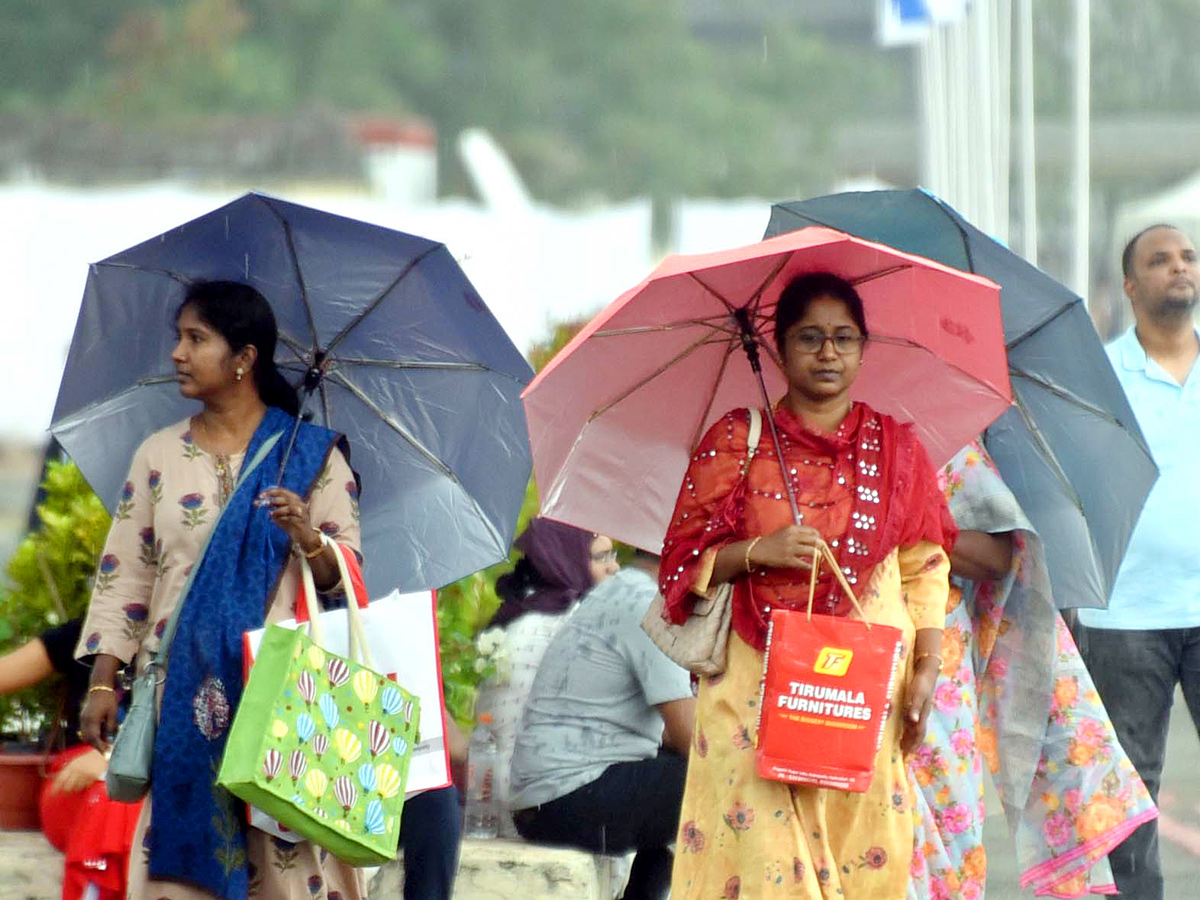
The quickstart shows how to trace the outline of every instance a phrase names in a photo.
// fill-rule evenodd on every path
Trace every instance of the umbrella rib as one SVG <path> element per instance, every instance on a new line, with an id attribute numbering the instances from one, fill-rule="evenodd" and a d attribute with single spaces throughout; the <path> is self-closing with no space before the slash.
<path id="1" fill-rule="evenodd" d="M 974 261 L 974 256 L 970 240 L 965 228 L 960 224 L 951 208 L 941 199 L 926 191 L 922 191 L 922 195 L 937 208 L 939 212 L 953 225 L 960 237 L 967 264 L 967 270 L 973 273 L 977 273 Z"/>
<path id="2" fill-rule="evenodd" d="M 789 258 L 788 254 L 781 254 L 777 264 L 768 274 L 744 305 L 748 307 L 757 301 L 786 265 Z M 701 280 L 695 270 L 688 270 L 687 275 L 704 289 L 726 306 L 727 310 L 731 314 L 738 308 L 735 304 L 728 300 L 712 287 Z"/>
<path id="3" fill-rule="evenodd" d="M 715 340 L 709 335 L 689 345 L 672 358 L 641 379 L 629 386 L 607 403 L 594 410 L 587 418 L 588 423 L 600 417 L 629 396 L 663 374 L 673 366 L 701 348 L 710 344 L 727 342 L 728 338 L 719 338 Z"/>
<path id="4" fill-rule="evenodd" d="M 851 280 L 851 284 L 856 286 L 889 276 L 898 272 L 910 270 L 914 267 L 910 264 L 898 264 Z"/>
<path id="5" fill-rule="evenodd" d="M 1042 456 L 1050 467 L 1055 477 L 1061 484 L 1067 497 L 1080 512 L 1084 513 L 1082 502 L 1066 474 L 1062 469 L 1053 451 L 1043 437 L 1040 431 L 1025 407 L 1018 397 L 1014 397 L 1013 404 L 1020 414 L 1030 434 L 1038 448 Z"/>
<path id="6" fill-rule="evenodd" d="M 96 267 L 104 267 L 128 269 L 141 272 L 153 272 L 170 278 L 182 284 L 187 285 L 194 284 L 193 280 L 170 270 L 146 265 L 120 262 L 100 262 L 91 264 Z"/>
<path id="7" fill-rule="evenodd" d="M 165 375 L 148 376 L 142 377 L 120 389 L 88 403 L 64 418 L 51 424 L 55 428 L 60 428 L 89 413 L 96 408 L 126 394 L 130 393 L 142 387 L 176 382 L 176 375 Z"/>
<path id="8" fill-rule="evenodd" d="M 331 340 L 325 349 L 326 353 L 331 353 L 340 342 L 371 313 L 378 307 L 392 290 L 419 264 L 430 255 L 439 249 L 444 247 L 444 244 L 434 243 L 431 247 L 411 260 L 399 273 L 393 281 L 386 287 L 350 322 L 337 334 Z"/>
<path id="9" fill-rule="evenodd" d="M 362 402 L 386 424 L 412 446 L 444 475 L 451 478 L 456 484 L 460 483 L 454 473 L 414 435 L 366 394 L 361 388 L 349 380 L 341 372 L 331 372 L 326 378 L 345 388 Z"/>
<path id="10" fill-rule="evenodd" d="M 1055 386 L 1044 379 L 1010 364 L 1010 375 L 1018 377 L 1037 385 L 1060 400 L 1071 404 L 1110 423 L 1124 428 L 1123 423 L 1108 411 L 1102 408 L 1087 402 Z"/>
<path id="11" fill-rule="evenodd" d="M 727 345 L 720 365 L 715 376 L 712 389 L 702 415 L 699 419 L 690 444 L 690 452 L 695 449 L 702 437 L 702 432 L 704 425 L 711 413 L 713 404 L 715 402 L 717 390 L 724 376 L 730 358 L 738 345 L 731 340 Z"/>
<path id="12" fill-rule="evenodd" d="M 1073 309 L 1077 303 L 1083 303 L 1082 298 L 1077 298 L 1063 305 L 1037 324 L 1029 328 L 1022 334 L 1011 342 L 1006 344 L 1006 349 L 1010 352 L 1026 340 L 1030 338 L 1053 322 Z"/>
<path id="13" fill-rule="evenodd" d="M 295 275 L 300 289 L 300 297 L 312 336 L 313 348 L 318 347 L 318 336 L 308 296 L 307 287 L 295 247 L 294 235 L 290 224 L 268 198 L 262 195 L 256 194 L 256 198 L 277 218 L 282 228 Z"/>
<path id="14" fill-rule="evenodd" d="M 694 319 L 688 319 L 655 325 L 633 326 L 622 328 L 600 330 L 592 334 L 591 338 L 649 333 L 658 333 L 690 327 L 706 327 L 724 331 L 730 334 L 736 333 L 736 329 L 729 327 L 721 327 L 729 319 L 725 313 L 713 316 Z"/>
<path id="15" fill-rule="evenodd" d="M 481 522 L 485 524 L 497 547 L 503 549 L 505 543 L 491 519 L 481 508 L 473 495 L 468 491 L 454 472 L 418 439 L 393 417 L 387 413 L 360 388 L 339 372 L 332 372 L 326 377 L 347 389 L 394 431 L 430 462 L 459 489 L 461 493 L 473 506 Z"/>
<path id="16" fill-rule="evenodd" d="M 279 340 L 296 355 L 298 361 L 307 365 L 305 361 L 305 352 L 306 348 L 298 341 L 285 332 L 280 330 L 278 336 Z"/>

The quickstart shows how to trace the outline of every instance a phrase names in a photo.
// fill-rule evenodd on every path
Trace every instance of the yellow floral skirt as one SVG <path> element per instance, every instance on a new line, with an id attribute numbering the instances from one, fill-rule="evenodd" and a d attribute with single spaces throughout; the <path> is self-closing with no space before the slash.
<path id="1" fill-rule="evenodd" d="M 731 632 L 727 668 L 723 675 L 701 680 L 671 887 L 672 900 L 725 900 L 784 897 L 811 900 L 904 900 L 914 839 L 913 797 L 899 746 L 902 687 L 896 688 L 870 788 L 863 794 L 788 785 L 759 777 L 754 764 L 762 654 Z M 912 644 L 913 628 L 898 597 L 883 609 L 867 610 L 868 618 L 901 627 L 905 632 L 905 657 Z"/>

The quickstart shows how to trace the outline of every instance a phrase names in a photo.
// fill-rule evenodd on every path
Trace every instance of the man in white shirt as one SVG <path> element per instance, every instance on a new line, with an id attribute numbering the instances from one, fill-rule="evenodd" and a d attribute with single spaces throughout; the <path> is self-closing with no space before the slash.
<path id="1" fill-rule="evenodd" d="M 1134 236 L 1123 253 L 1124 287 L 1135 317 L 1135 326 L 1106 348 L 1161 473 L 1142 510 L 1119 571 L 1107 610 L 1080 609 L 1080 648 L 1120 740 L 1150 792 L 1157 802 L 1174 691 L 1180 685 L 1194 722 L 1200 728 L 1200 472 L 1200 375 L 1195 372 L 1200 342 L 1193 319 L 1200 294 L 1200 269 L 1192 240 L 1171 225 L 1155 225 Z M 1118 888 L 1124 900 L 1163 900 L 1163 885 L 1155 821 L 1144 824 L 1109 855 Z"/>

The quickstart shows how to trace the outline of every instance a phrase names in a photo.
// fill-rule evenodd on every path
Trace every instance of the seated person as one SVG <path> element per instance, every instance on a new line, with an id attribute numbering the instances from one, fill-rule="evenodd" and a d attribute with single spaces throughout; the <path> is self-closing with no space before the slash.
<path id="1" fill-rule="evenodd" d="M 639 626 L 656 592 L 657 557 L 639 551 L 633 564 L 592 589 L 547 648 L 537 672 L 520 722 L 511 767 L 511 801 L 517 831 L 528 840 L 568 845 L 607 855 L 636 851 L 625 899 L 665 897 L 673 860 L 669 847 L 676 837 L 695 711 L 689 673 L 666 657 Z"/>
<path id="2" fill-rule="evenodd" d="M 517 837 L 510 815 L 508 775 L 518 724 L 543 653 L 584 594 L 618 569 L 611 539 L 558 522 L 536 516 L 514 544 L 523 555 L 512 572 L 498 578 L 495 589 L 503 602 L 487 627 L 503 629 L 511 670 L 506 676 L 490 678 L 480 685 L 475 707 L 476 716 L 490 714 L 492 730 L 497 742 L 497 765 L 494 775 L 494 792 L 500 804 L 499 837 Z"/>

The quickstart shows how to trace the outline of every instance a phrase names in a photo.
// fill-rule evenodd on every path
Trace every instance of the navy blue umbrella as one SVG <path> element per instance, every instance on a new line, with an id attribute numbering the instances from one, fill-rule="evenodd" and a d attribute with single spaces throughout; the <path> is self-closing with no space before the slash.
<path id="1" fill-rule="evenodd" d="M 985 431 L 984 444 L 1045 544 L 1053 590 L 1059 607 L 1105 607 L 1132 530 L 1158 473 L 1143 436 L 1080 297 L 966 221 L 947 204 L 924 190 L 917 189 L 845 193 L 773 205 L 766 237 L 816 224 L 828 226 L 984 276 L 1001 285 L 1001 306 L 1014 406 Z"/>
<path id="2" fill-rule="evenodd" d="M 172 317 L 189 284 L 199 280 L 229 279 L 250 283 L 270 301 L 281 331 L 276 360 L 295 384 L 310 387 L 304 406 L 314 421 L 346 434 L 362 484 L 361 513 L 368 590 L 377 595 L 395 587 L 409 591 L 439 587 L 506 557 L 532 464 L 520 394 L 533 373 L 443 244 L 257 194 L 250 195 L 91 266 L 51 429 L 101 498 L 113 509 L 135 448 L 148 434 L 196 412 L 196 403 L 180 396 L 169 356 L 174 340 Z"/>

